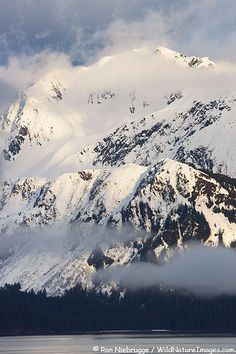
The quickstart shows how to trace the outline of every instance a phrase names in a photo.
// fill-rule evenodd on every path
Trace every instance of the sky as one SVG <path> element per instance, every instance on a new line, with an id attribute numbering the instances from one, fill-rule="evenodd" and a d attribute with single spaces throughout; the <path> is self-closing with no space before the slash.
<path id="1" fill-rule="evenodd" d="M 67 61 L 74 64 L 91 63 L 105 54 L 111 54 L 121 50 L 146 46 L 151 46 L 155 47 L 163 45 L 189 55 L 209 56 L 215 60 L 236 61 L 236 0 L 230 0 L 117 0 L 0 0 L 0 110 L 7 105 L 18 91 L 27 87 L 45 72 L 49 71 L 52 66 L 59 67 Z"/>
<path id="2" fill-rule="evenodd" d="M 204 55 L 229 59 L 236 59 L 236 0 L 128 0 L 12 0 L 0 0 L 0 49 L 1 63 L 6 63 L 9 56 L 23 54 L 31 55 L 45 50 L 68 53 L 77 62 L 90 60 L 102 48 L 111 45 L 114 40 L 129 45 L 135 42 L 143 42 L 148 41 L 157 44 L 166 44 L 177 50 L 190 54 Z"/>

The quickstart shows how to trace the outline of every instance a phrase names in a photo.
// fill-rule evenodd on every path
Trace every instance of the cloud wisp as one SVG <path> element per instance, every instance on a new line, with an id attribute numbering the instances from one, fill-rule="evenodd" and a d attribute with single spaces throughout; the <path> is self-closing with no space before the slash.
<path id="1" fill-rule="evenodd" d="M 43 51 L 43 52 L 36 54 L 32 55 L 28 55 L 22 54 L 23 55 L 9 57 L 8 62 L 4 65 L 0 65 L 0 112 L 3 112 L 14 99 L 17 94 L 21 91 L 26 89 L 33 84 L 38 80 L 48 73 L 56 69 L 70 66 L 70 60 L 68 56 L 62 53 Z"/>
<path id="2" fill-rule="evenodd" d="M 186 250 L 177 253 L 170 262 L 163 265 L 158 265 L 146 263 L 133 263 L 125 267 L 116 267 L 98 271 L 93 277 L 93 281 L 107 283 L 114 282 L 123 287 L 130 289 L 143 289 L 158 286 L 172 288 L 202 296 L 236 295 L 236 279 L 235 272 L 236 262 L 235 251 L 231 249 L 204 247 L 195 245 Z"/>

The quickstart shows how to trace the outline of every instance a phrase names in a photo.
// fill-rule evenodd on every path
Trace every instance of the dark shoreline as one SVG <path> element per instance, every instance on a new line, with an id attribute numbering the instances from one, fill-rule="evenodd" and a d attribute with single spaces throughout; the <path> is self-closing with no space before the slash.
<path id="1" fill-rule="evenodd" d="M 150 336 L 160 338 L 176 338 L 174 337 L 183 338 L 213 338 L 217 337 L 219 338 L 236 337 L 236 333 L 221 332 L 217 333 L 207 332 L 199 332 L 195 331 L 187 332 L 179 332 L 164 330 L 115 330 L 107 331 L 109 330 L 99 331 L 40 331 L 19 331 L 21 330 L 13 332 L 4 332 L 0 333 L 0 337 L 6 337 L 21 336 L 19 337 L 28 336 L 56 336 L 71 335 L 69 336 L 78 335 L 99 335 L 139 335 Z"/>
<path id="2" fill-rule="evenodd" d="M 13 284 L 0 289 L 0 336 L 77 335 L 146 335 L 164 338 L 173 337 L 236 337 L 236 296 L 225 296 L 213 298 L 200 298 L 181 293 L 151 289 L 134 292 L 128 290 L 122 299 L 119 292 L 114 292 L 110 295 L 101 293 L 94 290 L 87 291 L 78 286 L 70 290 L 62 297 L 48 297 L 45 291 L 36 294 L 32 292 L 22 292 L 19 284 Z"/>

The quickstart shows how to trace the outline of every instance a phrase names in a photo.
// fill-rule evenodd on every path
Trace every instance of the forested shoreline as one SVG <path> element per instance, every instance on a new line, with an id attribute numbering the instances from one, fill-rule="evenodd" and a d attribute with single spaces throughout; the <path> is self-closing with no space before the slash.
<path id="1" fill-rule="evenodd" d="M 68 291 L 62 297 L 49 297 L 45 291 L 36 293 L 32 291 L 27 292 L 22 291 L 19 284 L 6 285 L 0 289 L 0 335 L 47 334 L 73 333 L 94 331 L 127 330 L 140 330 L 163 329 L 180 332 L 223 333 L 236 333 L 236 296 L 221 296 L 209 298 L 198 297 L 188 294 L 178 293 L 172 290 L 148 289 L 136 291 L 127 291 L 121 296 L 119 291 L 113 291 L 110 295 L 98 292 L 94 289 L 90 290 L 85 290 L 79 285 Z"/>

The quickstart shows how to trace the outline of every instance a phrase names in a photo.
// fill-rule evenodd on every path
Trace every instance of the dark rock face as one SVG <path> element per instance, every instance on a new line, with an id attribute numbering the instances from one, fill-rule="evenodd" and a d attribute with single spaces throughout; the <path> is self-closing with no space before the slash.
<path id="1" fill-rule="evenodd" d="M 181 99 L 183 96 L 182 92 L 178 92 L 170 94 L 167 98 L 166 96 L 167 101 L 167 105 L 169 105 L 177 100 Z"/>
<path id="2" fill-rule="evenodd" d="M 90 93 L 87 101 L 89 105 L 90 104 L 92 105 L 95 104 L 101 104 L 108 100 L 111 100 L 117 95 L 113 92 L 108 90 L 103 90 L 105 91 L 102 91 Z"/>
<path id="3" fill-rule="evenodd" d="M 175 157 L 176 160 L 183 162 L 190 162 L 196 166 L 197 166 L 208 171 L 212 171 L 214 166 L 214 162 L 212 158 L 212 153 L 210 150 L 203 146 L 199 146 L 198 148 L 189 151 L 182 146 L 177 150 Z"/>
<path id="4" fill-rule="evenodd" d="M 51 85 L 51 90 L 53 94 L 52 93 L 52 98 L 58 101 L 61 101 L 63 97 L 62 94 L 62 92 L 63 88 L 58 83 L 52 82 Z"/>
<path id="5" fill-rule="evenodd" d="M 193 241 L 195 240 L 203 242 L 207 240 L 210 235 L 210 228 L 208 223 L 203 213 L 198 213 L 194 207 L 190 207 L 186 205 L 180 205 L 176 211 L 172 211 L 168 216 L 166 220 L 163 228 L 160 232 L 160 235 L 163 241 L 171 248 L 176 247 L 179 241 L 181 245 L 185 244 L 189 241 Z"/>
<path id="6" fill-rule="evenodd" d="M 91 180 L 92 176 L 93 175 L 89 172 L 82 171 L 80 172 L 79 173 L 80 177 L 84 180 L 87 181 Z"/>
<path id="7" fill-rule="evenodd" d="M 19 130 L 19 132 L 10 142 L 8 148 L 8 150 L 4 149 L 3 152 L 5 160 L 11 161 L 12 156 L 18 155 L 21 149 L 21 146 L 24 142 L 28 134 L 29 134 L 28 129 L 26 126 L 21 126 Z"/>
<path id="8" fill-rule="evenodd" d="M 104 268 L 104 266 L 108 266 L 112 264 L 114 261 L 109 257 L 105 256 L 101 248 L 97 246 L 93 251 L 89 257 L 87 261 L 88 265 L 93 266 L 96 270 Z"/>
<path id="9" fill-rule="evenodd" d="M 125 132 L 130 131 L 126 125 L 123 127 L 117 130 L 110 136 L 104 138 L 102 142 L 97 145 L 94 150 L 97 154 L 96 160 L 94 161 L 94 165 L 100 165 L 98 164 L 115 166 L 123 163 L 126 156 L 134 150 L 137 146 L 140 148 L 155 134 L 163 135 L 167 135 L 168 130 L 170 127 L 168 124 L 158 123 L 149 129 L 145 130 L 145 129 L 138 133 L 132 138 L 127 138 Z M 146 121 L 145 116 L 142 120 L 142 124 Z M 115 138 L 121 134 L 121 138 Z"/>
<path id="10" fill-rule="evenodd" d="M 23 93 L 22 92 L 19 96 L 18 101 L 18 106 L 15 118 L 14 119 L 14 124 L 12 125 L 11 132 L 13 136 L 10 140 L 8 144 L 8 147 L 3 150 L 3 155 L 5 159 L 5 160 L 9 161 L 14 158 L 15 155 L 19 154 L 22 145 L 25 141 L 26 138 L 29 137 L 29 131 L 27 125 L 26 125 L 22 122 L 21 121 L 23 114 L 27 98 L 27 96 Z M 1 124 L 3 129 L 5 129 L 9 123 L 7 119 L 9 111 L 6 114 L 1 117 Z"/>

